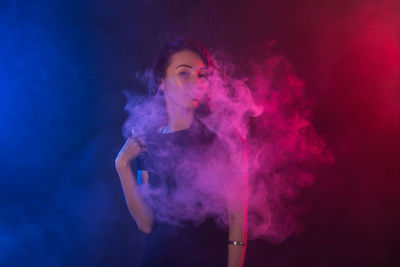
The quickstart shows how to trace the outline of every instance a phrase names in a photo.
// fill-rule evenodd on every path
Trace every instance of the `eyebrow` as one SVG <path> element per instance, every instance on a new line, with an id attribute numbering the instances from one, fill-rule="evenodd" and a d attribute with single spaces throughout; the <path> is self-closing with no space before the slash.
<path id="1" fill-rule="evenodd" d="M 175 69 L 179 69 L 178 68 L 183 66 L 186 67 L 192 68 L 192 66 L 186 64 L 182 64 L 180 65 Z"/>
<path id="2" fill-rule="evenodd" d="M 186 64 L 182 64 L 180 65 L 175 69 L 178 69 L 179 67 L 183 67 L 194 68 L 191 66 Z M 199 70 L 207 70 L 207 68 L 205 65 L 204 67 L 200 67 Z"/>

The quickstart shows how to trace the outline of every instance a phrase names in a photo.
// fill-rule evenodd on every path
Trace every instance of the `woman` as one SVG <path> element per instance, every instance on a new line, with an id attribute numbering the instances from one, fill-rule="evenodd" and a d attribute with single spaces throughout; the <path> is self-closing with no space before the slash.
<path id="1" fill-rule="evenodd" d="M 188 223 L 177 226 L 161 222 L 156 218 L 162 218 L 159 213 L 168 212 L 168 207 L 163 210 L 156 211 L 140 189 L 139 179 L 144 184 L 151 184 L 153 178 L 150 171 L 143 167 L 140 160 L 136 176 L 130 167 L 132 162 L 145 152 L 149 154 L 167 143 L 180 147 L 179 153 L 170 151 L 170 155 L 156 158 L 156 155 L 146 162 L 154 163 L 169 164 L 165 159 L 177 159 L 173 164 L 178 164 L 188 156 L 183 156 L 193 144 L 202 149 L 196 151 L 205 151 L 215 137 L 196 117 L 196 111 L 204 95 L 204 85 L 206 81 L 208 72 L 214 65 L 206 49 L 200 44 L 193 40 L 181 38 L 163 48 L 160 53 L 153 70 L 154 78 L 154 86 L 151 95 L 160 94 L 164 97 L 167 114 L 167 122 L 152 139 L 153 146 L 149 145 L 148 139 L 145 140 L 134 135 L 128 139 L 118 155 L 115 162 L 116 168 L 119 175 L 128 207 L 140 230 L 148 235 L 146 247 L 141 263 L 142 266 L 243 266 L 245 257 L 247 237 L 247 199 L 240 197 L 226 199 L 226 206 L 229 222 L 229 234 L 216 228 L 212 221 L 208 219 L 200 225 L 193 225 Z M 176 186 L 176 180 L 165 180 L 170 181 L 175 181 L 175 185 L 169 186 L 172 191 Z M 197 133 L 201 130 L 202 134 L 192 135 L 193 131 Z M 160 175 L 166 175 L 167 171 L 163 171 Z"/>

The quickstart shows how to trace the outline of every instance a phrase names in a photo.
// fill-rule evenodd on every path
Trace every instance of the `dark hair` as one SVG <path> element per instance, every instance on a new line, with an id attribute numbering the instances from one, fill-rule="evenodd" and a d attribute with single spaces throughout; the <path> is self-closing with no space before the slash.
<path id="1" fill-rule="evenodd" d="M 166 71 L 170 63 L 171 57 L 175 54 L 182 51 L 187 50 L 192 51 L 196 53 L 200 56 L 204 63 L 208 67 L 214 67 L 214 63 L 209 53 L 205 47 L 199 42 L 193 39 L 189 38 L 180 37 L 175 41 L 168 44 L 161 49 L 159 53 L 156 61 L 152 71 L 153 76 L 151 84 L 148 89 L 149 96 L 153 96 L 157 94 L 159 86 L 166 75 Z"/>

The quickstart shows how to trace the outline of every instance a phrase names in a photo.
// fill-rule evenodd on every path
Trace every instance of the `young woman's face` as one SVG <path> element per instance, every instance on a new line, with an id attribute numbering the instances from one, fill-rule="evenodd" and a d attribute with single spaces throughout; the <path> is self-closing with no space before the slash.
<path id="1" fill-rule="evenodd" d="M 162 83 L 160 88 L 164 93 L 167 103 L 168 104 L 178 106 L 187 109 L 194 109 L 197 107 L 199 99 L 203 96 L 204 92 L 202 85 L 207 75 L 207 68 L 200 56 L 196 53 L 188 50 L 184 50 L 175 54 L 171 57 L 170 64 L 166 71 L 166 75 Z"/>

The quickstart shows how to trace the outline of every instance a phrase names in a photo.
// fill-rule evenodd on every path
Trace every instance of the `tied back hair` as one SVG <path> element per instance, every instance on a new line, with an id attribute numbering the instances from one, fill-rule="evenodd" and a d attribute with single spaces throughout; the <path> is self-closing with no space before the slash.
<path id="1" fill-rule="evenodd" d="M 199 42 L 195 40 L 190 38 L 181 37 L 174 41 L 169 43 L 162 48 L 159 53 L 156 61 L 151 71 L 152 77 L 149 81 L 148 88 L 148 96 L 151 97 L 162 93 L 159 89 L 159 87 L 166 75 L 167 68 L 170 65 L 172 56 L 177 53 L 183 51 L 188 50 L 194 52 L 200 56 L 204 63 L 208 68 L 214 68 L 215 66 L 214 62 L 206 48 Z"/>

